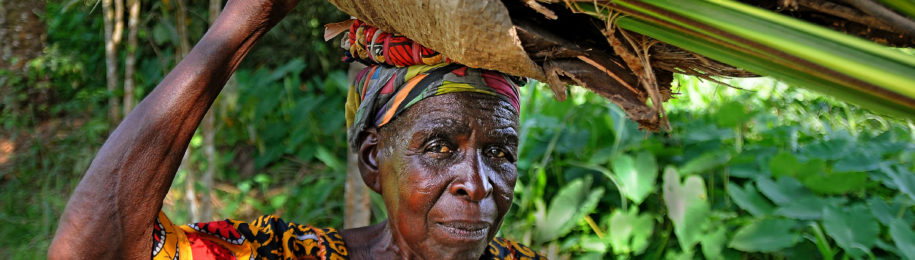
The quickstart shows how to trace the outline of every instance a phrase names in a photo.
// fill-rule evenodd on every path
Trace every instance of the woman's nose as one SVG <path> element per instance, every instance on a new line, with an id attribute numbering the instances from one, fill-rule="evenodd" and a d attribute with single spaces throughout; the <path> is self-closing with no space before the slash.
<path id="1" fill-rule="evenodd" d="M 481 201 L 490 195 L 492 191 L 492 185 L 489 180 L 487 171 L 492 171 L 487 166 L 483 165 L 479 155 L 474 155 L 469 158 L 463 163 L 462 167 L 455 168 L 457 176 L 448 188 L 449 192 L 456 196 L 472 201 Z"/>

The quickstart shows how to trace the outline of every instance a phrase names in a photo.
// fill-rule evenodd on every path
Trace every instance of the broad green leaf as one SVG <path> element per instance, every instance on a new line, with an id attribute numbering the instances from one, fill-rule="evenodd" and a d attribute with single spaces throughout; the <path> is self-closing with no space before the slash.
<path id="1" fill-rule="evenodd" d="M 842 194 L 858 190 L 863 189 L 867 183 L 867 175 L 863 172 L 836 172 L 827 169 L 826 162 L 821 159 L 813 159 L 799 166 L 797 174 L 797 178 L 809 189 L 818 193 L 825 194 Z"/>
<path id="2" fill-rule="evenodd" d="M 691 260 L 695 258 L 693 256 L 694 252 L 692 251 L 684 251 L 680 252 L 673 250 L 667 250 L 664 259 L 667 260 Z"/>
<path id="3" fill-rule="evenodd" d="M 901 192 L 908 195 L 912 200 L 915 200 L 915 174 L 909 171 L 902 167 L 898 167 L 894 170 L 890 169 L 890 167 L 883 167 L 888 170 L 886 171 L 887 175 L 891 178 Z"/>
<path id="4" fill-rule="evenodd" d="M 768 175 L 759 168 L 758 158 L 760 156 L 756 153 L 746 152 L 736 155 L 728 163 L 728 171 L 731 177 L 736 177 L 754 179 L 758 177 Z"/>
<path id="5" fill-rule="evenodd" d="M 539 221 L 534 233 L 535 239 L 539 242 L 544 242 L 553 240 L 557 237 L 561 236 L 560 231 L 567 223 L 572 222 L 572 218 L 580 205 L 585 198 L 587 191 L 585 187 L 587 186 L 582 179 L 576 179 L 560 189 L 560 191 L 553 197 L 542 221 Z"/>
<path id="6" fill-rule="evenodd" d="M 589 235 L 583 237 L 579 243 L 583 249 L 589 252 L 596 252 L 603 253 L 607 252 L 608 248 L 606 243 L 598 237 L 593 235 Z"/>
<path id="7" fill-rule="evenodd" d="M 881 155 L 879 151 L 861 150 L 857 150 L 838 160 L 833 166 L 833 171 L 838 172 L 864 172 L 876 170 L 878 169 L 882 161 L 880 157 Z"/>
<path id="8" fill-rule="evenodd" d="M 583 216 L 594 210 L 603 192 L 603 188 L 598 188 L 592 191 L 590 187 L 591 178 L 580 178 L 574 180 L 565 186 L 552 198 L 549 208 L 546 210 L 545 215 L 537 220 L 537 226 L 534 232 L 534 238 L 538 243 L 551 241 L 568 233 Z"/>
<path id="9" fill-rule="evenodd" d="M 814 158 L 818 158 L 826 160 L 838 160 L 846 155 L 851 147 L 850 141 L 844 138 L 835 138 L 837 139 L 825 140 L 806 146 L 804 150 L 807 156 Z"/>
<path id="10" fill-rule="evenodd" d="M 763 253 L 774 252 L 792 246 L 800 240 L 800 235 L 790 230 L 796 225 L 795 221 L 786 219 L 769 219 L 758 220 L 737 230 L 728 246 L 735 249 L 748 252 L 765 252 Z"/>
<path id="11" fill-rule="evenodd" d="M 757 178 L 757 188 L 773 202 L 778 205 L 784 205 L 796 200 L 815 197 L 810 191 L 805 188 L 800 182 L 793 178 L 789 177 L 783 177 L 778 179 L 777 183 L 768 178 Z"/>
<path id="12" fill-rule="evenodd" d="M 867 174 L 862 172 L 839 172 L 835 173 L 827 173 L 823 175 L 813 175 L 807 176 L 802 179 L 803 184 L 813 191 L 823 194 L 842 194 L 863 189 L 867 184 Z"/>
<path id="13" fill-rule="evenodd" d="M 623 191 L 626 197 L 633 201 L 636 206 L 640 204 L 644 199 L 654 191 L 658 170 L 654 156 L 650 153 L 646 152 L 640 152 L 634 160 L 631 156 L 625 155 L 621 155 L 613 160 L 613 172 L 619 181 Z"/>
<path id="14" fill-rule="evenodd" d="M 733 183 L 728 183 L 728 193 L 730 196 L 739 207 L 749 212 L 753 215 L 759 217 L 765 216 L 771 214 L 773 210 L 773 206 L 757 192 L 754 186 L 750 183 L 746 183 L 743 188 Z"/>
<path id="15" fill-rule="evenodd" d="M 797 170 L 800 166 L 800 164 L 795 156 L 790 153 L 786 152 L 782 152 L 777 154 L 770 160 L 769 167 L 773 177 L 777 179 L 778 178 L 784 176 L 789 176 L 793 177 L 796 176 Z"/>
<path id="16" fill-rule="evenodd" d="M 639 214 L 638 208 L 634 207 L 627 212 L 621 210 L 617 210 L 612 213 L 610 221 L 609 234 L 610 243 L 613 249 L 613 253 L 619 255 L 638 255 L 642 254 L 649 244 L 649 240 L 654 228 L 654 220 L 652 216 L 647 214 Z"/>
<path id="17" fill-rule="evenodd" d="M 781 216 L 798 219 L 815 220 L 820 219 L 824 208 L 831 204 L 828 200 L 818 197 L 803 197 L 789 202 L 782 205 L 775 210 L 774 214 Z"/>
<path id="18" fill-rule="evenodd" d="M 885 225 L 889 226 L 892 220 L 896 218 L 895 214 L 896 210 L 891 209 L 889 204 L 880 197 L 874 196 L 867 200 L 868 207 L 872 213 L 879 221 Z"/>
<path id="19" fill-rule="evenodd" d="M 842 208 L 832 206 L 824 208 L 823 217 L 823 227 L 826 233 L 835 240 L 836 244 L 850 254 L 854 256 L 860 257 L 870 253 L 870 249 L 877 241 L 880 229 L 877 221 L 866 207 L 862 204 L 856 204 L 851 206 Z"/>
<path id="20" fill-rule="evenodd" d="M 742 124 L 748 120 L 749 120 L 749 114 L 745 105 L 740 102 L 736 101 L 729 101 L 720 107 L 716 115 L 718 125 L 725 127 L 735 127 Z"/>
<path id="21" fill-rule="evenodd" d="M 710 233 L 703 236 L 700 242 L 702 252 L 705 259 L 724 259 L 722 252 L 724 246 L 727 239 L 727 235 L 726 234 L 727 230 L 724 225 L 719 225 L 717 229 Z"/>
<path id="22" fill-rule="evenodd" d="M 665 170 L 663 188 L 663 192 L 664 200 L 668 210 L 668 216 L 673 223 L 675 233 L 682 249 L 686 252 L 691 252 L 693 247 L 698 242 L 702 235 L 702 230 L 707 222 L 710 209 L 707 198 L 704 182 L 699 176 L 688 176 L 682 184 L 680 181 L 680 176 L 674 168 L 669 167 Z"/>
<path id="23" fill-rule="evenodd" d="M 913 232 L 911 224 L 907 224 L 907 223 L 899 219 L 893 219 L 889 226 L 889 232 L 896 246 L 904 257 L 908 259 L 915 259 L 915 232 Z"/>
<path id="24" fill-rule="evenodd" d="M 686 163 L 681 167 L 679 169 L 680 174 L 684 175 L 689 175 L 706 173 L 711 170 L 721 166 L 725 164 L 729 161 L 731 156 L 729 152 L 723 151 L 713 151 L 711 152 L 707 152 L 693 159 Z"/>

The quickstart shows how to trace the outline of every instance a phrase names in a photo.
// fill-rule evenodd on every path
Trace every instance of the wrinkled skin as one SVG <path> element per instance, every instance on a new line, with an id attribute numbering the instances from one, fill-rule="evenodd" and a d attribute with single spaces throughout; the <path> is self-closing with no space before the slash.
<path id="1" fill-rule="evenodd" d="M 365 183 L 384 198 L 389 220 L 372 227 L 344 231 L 343 235 L 354 256 L 361 255 L 388 258 L 453 259 L 478 259 L 497 232 L 504 216 L 510 208 L 517 175 L 515 164 L 518 140 L 518 116 L 509 103 L 496 97 L 474 93 L 457 93 L 432 97 L 417 103 L 389 125 L 383 126 L 380 130 L 370 129 L 360 148 L 359 163 Z M 385 234 L 369 241 L 357 241 L 353 239 L 373 234 Z"/>
<path id="2" fill-rule="evenodd" d="M 369 129 L 359 146 L 360 171 L 366 184 L 383 196 L 391 220 L 372 226 L 341 231 L 352 259 L 392 259 L 396 258 L 433 259 L 477 259 L 496 233 L 511 204 L 516 176 L 514 161 L 516 157 L 518 116 L 507 102 L 494 97 L 470 93 L 459 93 L 433 97 L 416 104 L 392 123 L 379 129 Z M 69 200 L 48 253 L 48 259 L 146 259 L 150 257 L 153 225 L 194 131 L 232 73 L 257 40 L 296 6 L 298 0 L 231 0 L 213 25 L 191 51 L 163 80 L 114 130 L 101 148 Z"/>

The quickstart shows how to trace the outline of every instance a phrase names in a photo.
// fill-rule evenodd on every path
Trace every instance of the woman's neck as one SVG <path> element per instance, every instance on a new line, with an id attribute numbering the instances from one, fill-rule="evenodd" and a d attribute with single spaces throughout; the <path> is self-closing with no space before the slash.
<path id="1" fill-rule="evenodd" d="M 394 238 L 395 237 L 387 219 L 377 224 L 363 227 L 342 230 L 341 234 L 351 259 L 357 260 L 360 259 L 412 259 L 409 253 L 402 251 L 400 247 L 396 242 Z"/>

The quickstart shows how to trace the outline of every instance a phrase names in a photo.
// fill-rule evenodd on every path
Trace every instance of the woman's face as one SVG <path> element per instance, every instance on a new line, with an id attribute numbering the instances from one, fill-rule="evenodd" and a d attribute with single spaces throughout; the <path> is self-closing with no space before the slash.
<path id="1" fill-rule="evenodd" d="M 518 115 L 509 103 L 496 97 L 475 93 L 455 93 L 428 98 L 413 106 L 394 121 L 380 130 L 377 155 L 380 191 L 385 202 L 396 242 L 402 249 L 429 259 L 477 259 L 500 228 L 503 217 L 511 206 L 517 174 L 515 165 L 518 142 Z"/>

